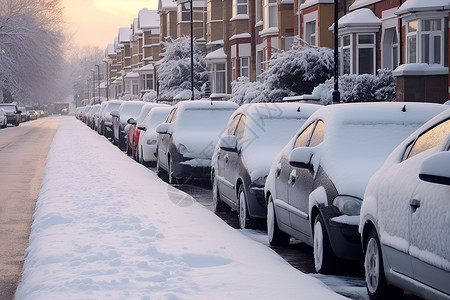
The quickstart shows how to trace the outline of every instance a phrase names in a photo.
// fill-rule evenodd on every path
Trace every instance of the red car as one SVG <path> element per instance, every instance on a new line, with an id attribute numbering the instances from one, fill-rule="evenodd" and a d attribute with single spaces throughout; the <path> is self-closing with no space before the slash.
<path id="1" fill-rule="evenodd" d="M 137 128 L 140 124 L 142 124 L 147 116 L 153 107 L 169 106 L 165 104 L 152 103 L 148 103 L 143 106 L 137 118 L 137 119 L 130 118 L 127 122 L 129 125 L 127 137 L 127 154 L 131 156 L 136 160 L 135 154 L 136 150 L 139 140 L 140 132 L 141 130 Z"/>

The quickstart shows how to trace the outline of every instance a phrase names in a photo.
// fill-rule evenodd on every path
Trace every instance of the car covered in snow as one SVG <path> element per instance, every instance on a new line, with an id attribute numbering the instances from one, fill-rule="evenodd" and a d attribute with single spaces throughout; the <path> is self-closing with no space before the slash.
<path id="1" fill-rule="evenodd" d="M 7 120 L 6 111 L 5 113 L 4 109 L 0 108 L 0 127 L 2 128 L 6 128 L 7 126 Z"/>
<path id="2" fill-rule="evenodd" d="M 182 178 L 196 178 L 205 179 L 210 178 L 211 160 L 215 146 L 227 123 L 230 116 L 238 107 L 236 103 L 228 101 L 215 101 L 199 100 L 197 101 L 182 101 L 177 103 L 170 112 L 165 122 L 159 125 L 156 129 L 158 133 L 157 148 L 157 172 L 159 173 L 163 170 L 167 172 L 169 183 L 175 183 Z"/>
<path id="3" fill-rule="evenodd" d="M 368 292 L 371 299 L 379 299 L 400 298 L 404 288 L 425 299 L 450 299 L 450 244 L 448 239 L 450 232 L 450 108 L 428 122 L 412 134 L 393 151 L 384 164 L 372 177 L 367 187 L 361 209 L 360 230 L 365 257 L 365 274 Z"/>
<path id="4" fill-rule="evenodd" d="M 274 158 L 309 117 L 314 112 L 322 106 L 313 104 L 285 103 L 253 103 L 244 105 L 237 109 L 230 118 L 225 130 L 216 146 L 212 159 L 211 174 L 211 182 L 213 189 L 213 209 L 220 208 L 225 204 L 238 212 L 239 228 L 253 227 L 266 219 L 266 204 L 264 196 L 264 189 L 265 181 L 272 164 Z"/>
<path id="5" fill-rule="evenodd" d="M 111 100 L 106 102 L 106 106 L 100 114 L 99 115 L 97 132 L 105 136 L 107 138 L 111 138 L 112 136 L 112 120 L 111 111 L 117 110 L 119 108 L 123 101 L 117 100 Z"/>
<path id="6" fill-rule="evenodd" d="M 118 109 L 110 112 L 110 114 L 112 117 L 112 142 L 120 148 L 124 150 L 126 145 L 127 128 L 125 127 L 129 124 L 127 122 L 129 118 L 136 118 L 144 105 L 146 104 L 146 102 L 140 101 L 125 101 L 121 103 Z"/>
<path id="7" fill-rule="evenodd" d="M 138 125 L 138 129 L 141 131 L 136 152 L 136 160 L 142 164 L 148 166 L 156 162 L 157 153 L 156 155 L 157 141 L 158 134 L 156 131 L 157 126 L 165 121 L 172 107 L 168 106 L 166 107 L 156 107 L 151 110 L 147 115 L 142 124 Z"/>
<path id="8" fill-rule="evenodd" d="M 7 118 L 7 123 L 12 124 L 18 127 L 21 121 L 21 112 L 18 108 L 17 104 L 13 103 L 0 103 L 0 108 L 1 108 L 5 111 Z"/>
<path id="9" fill-rule="evenodd" d="M 131 126 L 128 126 L 127 141 L 126 150 L 127 154 L 135 158 L 135 154 L 141 131 L 138 127 L 144 120 L 147 116 L 150 111 L 155 107 L 168 106 L 167 104 L 151 103 L 147 103 L 142 106 L 141 110 L 136 118 L 136 119 L 132 117 L 127 120 L 127 123 Z"/>
<path id="10" fill-rule="evenodd" d="M 370 178 L 381 166 L 392 151 L 408 136 L 427 121 L 446 109 L 445 105 L 428 103 L 361 103 L 339 104 L 322 107 L 311 116 L 283 149 L 275 159 L 266 181 L 265 194 L 268 207 L 267 214 L 268 237 L 271 245 L 288 244 L 291 236 L 313 247 L 315 267 L 319 273 L 335 273 L 342 259 L 362 261 L 363 257 L 360 236 L 358 230 L 360 209 L 366 186 Z"/>

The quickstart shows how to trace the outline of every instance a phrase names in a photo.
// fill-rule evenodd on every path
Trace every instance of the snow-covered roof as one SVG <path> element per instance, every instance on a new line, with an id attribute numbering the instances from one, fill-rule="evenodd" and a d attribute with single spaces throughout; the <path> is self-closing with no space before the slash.
<path id="1" fill-rule="evenodd" d="M 217 41 L 212 41 L 206 44 L 206 46 L 219 45 L 224 45 L 224 40 L 215 40 Z"/>
<path id="2" fill-rule="evenodd" d="M 351 5 L 350 5 L 349 9 L 350 11 L 367 6 L 368 5 L 376 3 L 381 1 L 383 0 L 355 0 L 353 4 Z"/>
<path id="3" fill-rule="evenodd" d="M 138 76 L 140 75 L 136 72 L 130 72 L 126 74 L 124 78 L 128 79 L 140 77 Z"/>
<path id="4" fill-rule="evenodd" d="M 360 8 L 362 9 L 355 10 L 345 15 L 338 20 L 338 25 L 339 29 L 349 27 L 377 27 L 381 26 L 381 21 L 373 12 L 373 11 L 367 8 Z M 330 31 L 334 31 L 334 22 L 329 28 Z"/>
<path id="5" fill-rule="evenodd" d="M 240 33 L 242 34 L 237 34 L 230 37 L 229 39 L 230 41 L 236 39 L 245 38 L 249 38 L 252 36 L 248 33 Z"/>
<path id="6" fill-rule="evenodd" d="M 153 64 L 148 64 L 139 69 L 141 71 L 149 71 L 154 70 Z"/>
<path id="7" fill-rule="evenodd" d="M 403 64 L 397 67 L 393 72 L 393 76 L 412 76 L 435 75 L 444 75 L 449 73 L 449 67 L 444 67 L 439 64 L 434 64 L 430 65 L 426 63 L 410 63 L 408 64 Z"/>
<path id="8" fill-rule="evenodd" d="M 118 42 L 121 43 L 130 42 L 131 40 L 131 28 L 126 27 L 122 27 L 120 28 L 119 29 L 118 38 Z"/>
<path id="9" fill-rule="evenodd" d="M 401 15 L 408 13 L 426 11 L 433 11 L 450 10 L 450 0 L 425 0 L 427 1 L 421 0 L 407 0 L 405 3 L 404 2 L 394 14 Z"/>
<path id="10" fill-rule="evenodd" d="M 150 10 L 146 8 L 145 8 L 141 10 L 140 9 L 138 16 L 139 21 L 139 25 L 142 30 L 155 28 L 159 28 L 160 26 L 160 18 L 156 10 Z"/>
<path id="11" fill-rule="evenodd" d="M 334 0 L 307 0 L 302 4 L 300 5 L 300 9 L 304 9 L 312 6 L 318 4 L 333 4 L 334 2 Z"/>
<path id="12" fill-rule="evenodd" d="M 106 50 L 106 55 L 109 56 L 114 55 L 116 54 L 114 45 L 112 44 L 108 44 Z"/>
<path id="13" fill-rule="evenodd" d="M 220 48 L 206 55 L 204 59 L 207 61 L 224 60 L 228 57 L 227 56 L 224 51 L 224 48 Z"/>
<path id="14" fill-rule="evenodd" d="M 177 9 L 177 3 L 172 0 L 159 0 L 158 3 L 158 12 L 169 11 L 173 11 Z"/>

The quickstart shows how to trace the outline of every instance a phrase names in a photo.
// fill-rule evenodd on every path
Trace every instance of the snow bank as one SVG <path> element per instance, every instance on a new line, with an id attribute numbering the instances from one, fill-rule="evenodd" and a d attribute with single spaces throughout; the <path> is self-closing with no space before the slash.
<path id="1" fill-rule="evenodd" d="M 23 277 L 16 293 L 17 299 L 233 299 L 334 299 L 341 298 L 317 280 L 294 269 L 269 248 L 247 238 L 237 230 L 233 229 L 186 194 L 164 183 L 151 171 L 136 163 L 107 141 L 73 118 L 62 119 L 48 155 L 42 187 L 37 204 L 23 271 Z"/>

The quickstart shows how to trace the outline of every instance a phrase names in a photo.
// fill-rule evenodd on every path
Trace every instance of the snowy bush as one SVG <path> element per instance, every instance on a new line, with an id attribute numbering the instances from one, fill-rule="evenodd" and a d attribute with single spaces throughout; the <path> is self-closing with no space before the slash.
<path id="1" fill-rule="evenodd" d="M 158 72 L 159 76 L 160 88 L 159 100 L 171 100 L 177 95 L 186 90 L 191 90 L 191 80 L 190 37 L 184 36 L 174 40 L 163 43 L 164 47 L 162 55 L 164 57 L 159 61 L 160 65 Z M 203 85 L 208 79 L 208 73 L 206 69 L 206 64 L 201 50 L 196 41 L 194 39 L 194 94 L 196 99 L 200 99 L 201 95 L 200 91 Z"/>
<path id="2" fill-rule="evenodd" d="M 152 90 L 148 92 L 146 92 L 143 96 L 143 101 L 148 102 L 155 102 L 155 101 L 157 97 L 157 92 L 153 90 Z"/>
<path id="3" fill-rule="evenodd" d="M 264 102 L 262 101 L 257 101 L 261 99 L 262 85 L 259 81 L 254 82 L 250 82 L 248 77 L 239 77 L 237 81 L 233 81 L 231 84 L 232 90 L 232 96 L 229 100 L 241 105 L 246 103 L 255 102 Z"/>
<path id="4" fill-rule="evenodd" d="M 121 100 L 126 101 L 137 100 L 141 100 L 138 98 L 140 97 L 136 95 L 126 94 L 118 98 Z"/>
<path id="5" fill-rule="evenodd" d="M 345 74 L 339 77 L 339 89 L 341 102 L 368 102 L 391 101 L 396 101 L 396 86 L 395 79 L 392 74 L 392 70 L 388 69 L 381 69 L 377 71 L 377 76 L 369 74 L 363 74 L 359 75 L 351 74 Z M 330 104 L 332 101 L 332 96 L 334 88 L 334 77 L 315 88 L 312 93 L 313 97 L 319 99 L 324 104 Z"/>

